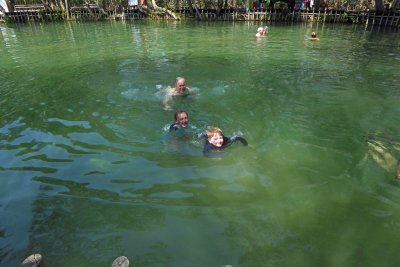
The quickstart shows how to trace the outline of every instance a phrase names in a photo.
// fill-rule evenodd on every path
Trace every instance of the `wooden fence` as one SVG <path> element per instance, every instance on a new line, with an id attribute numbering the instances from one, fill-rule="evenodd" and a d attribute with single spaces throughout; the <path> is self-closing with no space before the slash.
<path id="1" fill-rule="evenodd" d="M 108 13 L 108 17 L 109 19 L 122 20 L 138 20 L 143 18 L 144 16 L 144 14 L 136 7 L 127 7 L 129 8 L 124 8 L 120 13 L 116 11 L 109 11 Z"/>
<path id="2" fill-rule="evenodd" d="M 310 11 L 302 10 L 282 11 L 277 9 L 257 10 L 242 11 L 240 10 L 221 10 L 218 15 L 217 10 L 211 10 L 200 10 L 196 14 L 196 18 L 200 20 L 238 20 L 255 21 L 278 22 L 293 22 L 316 21 L 334 23 L 346 23 L 363 24 L 396 27 L 400 27 L 400 12 L 389 12 L 385 13 L 367 12 L 358 12 L 338 10 L 318 9 L 308 10 Z M 178 11 L 181 15 L 186 16 L 187 13 Z"/>
<path id="3" fill-rule="evenodd" d="M 73 20 L 99 20 L 105 17 L 106 17 L 105 13 L 98 5 L 92 4 L 86 4 L 88 5 L 75 6 L 71 7 L 70 10 L 70 18 Z"/>
<path id="4" fill-rule="evenodd" d="M 218 11 L 211 9 L 199 9 L 195 14 L 194 19 L 201 20 L 212 20 L 235 21 L 241 20 L 252 21 L 279 22 L 299 22 L 310 21 L 336 23 L 348 23 L 374 25 L 386 27 L 400 27 L 400 12 L 384 12 L 380 13 L 374 12 L 358 12 L 338 10 L 319 9 L 305 10 L 293 10 L 263 9 L 255 10 L 235 9 L 223 9 Z M 99 6 L 90 4 L 91 5 L 75 6 L 70 8 L 69 14 L 69 18 L 73 20 L 98 20 L 103 19 L 130 20 L 141 19 L 148 16 L 136 7 L 126 8 L 119 12 L 115 11 L 104 12 Z M 13 12 L 6 13 L 4 19 L 12 22 L 45 21 L 63 20 L 66 16 L 65 12 L 57 11 L 49 11 L 42 5 L 16 5 Z M 183 18 L 188 18 L 191 16 L 187 9 L 179 9 L 175 11 Z"/>

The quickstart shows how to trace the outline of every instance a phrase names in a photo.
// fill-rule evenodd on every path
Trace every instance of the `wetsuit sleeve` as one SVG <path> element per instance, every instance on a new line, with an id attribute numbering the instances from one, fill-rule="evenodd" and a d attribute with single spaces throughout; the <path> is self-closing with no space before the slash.
<path id="1" fill-rule="evenodd" d="M 175 123 L 171 125 L 170 124 L 169 131 L 170 132 L 171 132 L 175 131 L 179 129 L 178 125 Z"/>
<path id="2" fill-rule="evenodd" d="M 203 152 L 206 156 L 212 149 L 212 145 L 208 142 L 206 141 L 204 146 L 203 148 Z"/>
<path id="3" fill-rule="evenodd" d="M 248 144 L 248 142 L 243 138 L 239 136 L 235 136 L 230 138 L 228 137 L 224 137 L 224 143 L 222 147 L 223 148 L 225 148 L 233 144 L 234 143 L 239 142 L 243 144 L 245 146 L 249 145 Z"/>
<path id="4" fill-rule="evenodd" d="M 199 138 L 205 140 L 207 144 L 208 135 L 207 137 L 207 134 L 203 132 L 204 133 L 200 133 L 198 134 Z"/>
<path id="5" fill-rule="evenodd" d="M 221 157 L 223 155 L 223 151 L 222 147 L 220 148 L 215 146 L 207 141 L 206 142 L 203 149 L 203 154 L 208 157 Z"/>
<path id="6" fill-rule="evenodd" d="M 234 137 L 231 139 L 235 139 L 232 141 L 236 142 L 240 142 L 243 144 L 241 145 L 247 146 L 248 144 L 248 142 L 243 138 L 239 136 Z"/>

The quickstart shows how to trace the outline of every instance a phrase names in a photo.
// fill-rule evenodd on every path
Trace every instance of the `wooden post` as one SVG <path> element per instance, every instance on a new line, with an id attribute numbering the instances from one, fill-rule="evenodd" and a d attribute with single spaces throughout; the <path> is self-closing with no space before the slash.
<path id="1" fill-rule="evenodd" d="M 382 13 L 381 16 L 379 24 L 380 27 L 382 25 L 383 17 L 384 17 L 384 13 Z"/>
<path id="2" fill-rule="evenodd" d="M 390 11 L 386 17 L 385 22 L 385 28 L 387 26 L 390 16 Z"/>
<path id="3" fill-rule="evenodd" d="M 68 0 L 65 0 L 65 4 L 67 16 L 67 20 L 70 20 L 69 8 L 68 4 Z"/>
<path id="4" fill-rule="evenodd" d="M 375 17 L 376 13 L 374 11 L 373 16 L 372 25 L 375 25 Z"/>
<path id="5" fill-rule="evenodd" d="M 318 17 L 317 21 L 321 20 L 320 19 L 320 8 L 318 8 Z"/>
<path id="6" fill-rule="evenodd" d="M 392 27 L 393 26 L 393 22 L 395 17 L 395 13 L 393 13 L 390 25 Z"/>
<path id="7" fill-rule="evenodd" d="M 314 14 L 315 10 L 313 5 L 312 10 L 312 17 L 311 15 L 312 19 L 310 20 L 314 21 Z"/>
<path id="8" fill-rule="evenodd" d="M 294 18 L 294 8 L 293 8 L 291 16 L 292 16 L 291 20 L 293 24 Z"/>

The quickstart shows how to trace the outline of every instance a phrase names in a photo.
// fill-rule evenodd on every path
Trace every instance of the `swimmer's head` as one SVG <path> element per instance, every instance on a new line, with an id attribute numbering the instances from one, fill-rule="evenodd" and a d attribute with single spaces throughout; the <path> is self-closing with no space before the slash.
<path id="1" fill-rule="evenodd" d="M 185 80 L 183 77 L 177 77 L 176 79 L 175 88 L 178 93 L 184 93 L 186 91 L 186 87 Z"/>
<path id="2" fill-rule="evenodd" d="M 175 123 L 179 125 L 179 126 L 183 128 L 187 128 L 188 126 L 188 113 L 185 111 L 180 110 L 180 111 L 175 112 L 174 116 L 175 120 Z"/>
<path id="3" fill-rule="evenodd" d="M 263 32 L 264 30 L 264 28 L 263 27 L 259 27 L 257 30 L 257 32 Z"/>
<path id="4" fill-rule="evenodd" d="M 316 38 L 317 36 L 316 32 L 312 32 L 311 35 L 312 38 Z"/>
<path id="5" fill-rule="evenodd" d="M 223 137 L 224 137 L 221 129 L 214 127 L 216 128 L 212 128 L 207 131 L 207 138 L 209 142 L 210 143 L 217 147 L 221 147 L 222 146 L 224 141 L 223 142 Z"/>

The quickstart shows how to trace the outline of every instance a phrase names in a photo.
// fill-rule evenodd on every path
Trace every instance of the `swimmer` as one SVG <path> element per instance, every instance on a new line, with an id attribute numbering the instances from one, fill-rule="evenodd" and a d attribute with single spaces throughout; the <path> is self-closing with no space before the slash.
<path id="1" fill-rule="evenodd" d="M 206 155 L 210 155 L 210 153 L 222 152 L 225 148 L 231 145 L 236 142 L 241 142 L 244 146 L 248 146 L 248 142 L 243 138 L 238 136 L 230 137 L 225 137 L 223 134 L 221 129 L 216 127 L 208 130 L 206 136 L 206 142 L 203 149 L 203 153 Z"/>
<path id="2" fill-rule="evenodd" d="M 176 86 L 167 88 L 167 89 L 163 102 L 165 111 L 166 110 L 172 110 L 170 105 L 169 103 L 175 95 L 176 96 L 187 96 L 189 93 L 189 91 L 186 85 L 185 79 L 182 77 L 177 77 L 176 80 L 175 85 Z"/>
<path id="3" fill-rule="evenodd" d="M 316 32 L 312 32 L 311 34 L 311 38 L 309 38 L 309 40 L 314 41 L 318 41 L 319 39 L 317 36 Z"/>
<path id="4" fill-rule="evenodd" d="M 259 27 L 257 30 L 256 37 L 261 37 L 265 36 L 268 30 L 268 26 L 264 26 L 266 27 Z"/>
<path id="5" fill-rule="evenodd" d="M 169 132 L 178 131 L 176 130 L 183 129 L 187 129 L 189 125 L 188 123 L 189 123 L 188 113 L 185 111 L 180 110 L 180 111 L 175 112 L 174 116 L 175 120 L 175 122 L 169 126 Z"/>

